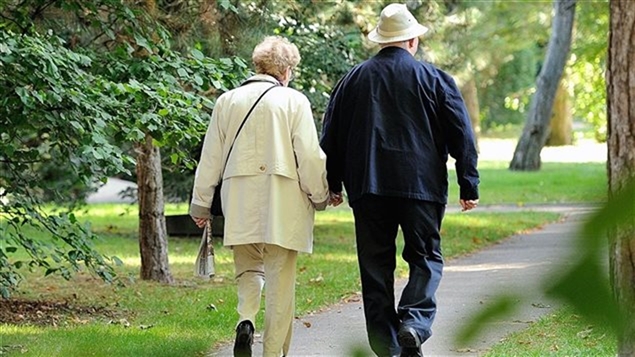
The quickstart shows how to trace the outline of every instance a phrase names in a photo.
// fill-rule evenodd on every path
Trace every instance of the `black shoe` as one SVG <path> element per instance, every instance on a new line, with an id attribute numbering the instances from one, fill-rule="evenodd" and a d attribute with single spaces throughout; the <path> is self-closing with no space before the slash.
<path id="1" fill-rule="evenodd" d="M 254 331 L 254 327 L 250 320 L 244 320 L 239 323 L 236 329 L 236 336 L 233 353 L 235 357 L 252 357 L 252 348 Z"/>
<path id="2" fill-rule="evenodd" d="M 405 326 L 402 326 L 399 331 L 397 336 L 399 344 L 401 347 L 401 352 L 400 357 L 423 357 L 423 354 L 421 350 L 421 346 L 422 342 L 418 334 L 414 328 Z"/>

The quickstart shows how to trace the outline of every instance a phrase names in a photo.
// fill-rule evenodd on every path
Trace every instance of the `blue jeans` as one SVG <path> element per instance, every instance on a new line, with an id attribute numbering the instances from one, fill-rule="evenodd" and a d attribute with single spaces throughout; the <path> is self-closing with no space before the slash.
<path id="1" fill-rule="evenodd" d="M 352 203 L 355 222 L 358 260 L 362 285 L 362 293 L 367 332 L 372 350 L 379 356 L 399 355 L 400 351 L 397 339 L 398 329 L 402 326 L 414 327 L 423 342 L 431 336 L 431 327 L 436 311 L 435 294 L 441 280 L 443 265 L 440 230 L 445 208 L 442 204 L 412 199 L 371 195 L 365 195 Z M 405 243 L 402 256 L 409 266 L 409 277 L 398 304 L 395 310 L 394 275 L 396 264 L 396 240 L 399 226 L 401 227 Z"/>

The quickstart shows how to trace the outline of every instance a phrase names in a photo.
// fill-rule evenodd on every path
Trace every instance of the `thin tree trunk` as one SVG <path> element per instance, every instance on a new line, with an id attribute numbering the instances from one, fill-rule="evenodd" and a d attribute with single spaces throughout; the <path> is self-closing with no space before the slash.
<path id="1" fill-rule="evenodd" d="M 218 30 L 220 37 L 220 43 L 223 55 L 228 56 L 234 56 L 238 53 L 237 45 L 240 41 L 240 37 L 238 29 L 239 25 L 239 16 L 236 12 L 224 8 L 219 0 L 217 3 L 217 10 L 219 14 L 217 18 L 218 22 Z"/>
<path id="2" fill-rule="evenodd" d="M 472 78 L 464 84 L 461 88 L 461 92 L 464 99 L 465 104 L 471 120 L 473 132 L 475 137 L 477 141 L 477 148 L 478 146 L 478 140 L 480 136 L 481 129 L 480 124 L 480 111 L 478 97 L 478 92 L 475 80 Z"/>
<path id="3" fill-rule="evenodd" d="M 634 83 L 635 59 L 635 2 L 612 0 L 610 4 L 610 32 L 607 81 L 608 121 L 608 136 L 607 140 L 608 150 L 609 195 L 617 195 L 631 180 L 635 180 L 635 87 Z M 618 304 L 622 307 L 625 325 L 618 339 L 618 356 L 635 356 L 635 197 L 631 206 L 623 208 L 631 211 L 629 224 L 611 230 L 609 251 L 611 279 Z"/>
<path id="4" fill-rule="evenodd" d="M 572 118 L 570 97 L 564 79 L 558 87 L 555 97 L 550 125 L 549 136 L 545 146 L 553 146 L 572 145 L 572 140 L 573 122 Z"/>
<path id="5" fill-rule="evenodd" d="M 554 0 L 555 15 L 554 15 L 550 39 L 544 64 L 537 79 L 536 92 L 532 99 L 526 123 L 509 167 L 512 170 L 539 170 L 541 166 L 540 153 L 546 142 L 549 132 L 549 127 L 554 99 L 570 50 L 573 24 L 575 15 L 576 0 Z"/>
<path id="6" fill-rule="evenodd" d="M 140 276 L 144 280 L 150 280 L 167 283 L 172 283 L 173 279 L 169 269 L 168 254 L 167 231 L 164 214 L 163 183 L 161 167 L 161 157 L 159 149 L 153 144 L 151 135 L 146 135 L 145 140 L 136 146 L 137 154 L 136 172 L 137 177 L 139 208 L 139 241 L 141 260 Z"/>

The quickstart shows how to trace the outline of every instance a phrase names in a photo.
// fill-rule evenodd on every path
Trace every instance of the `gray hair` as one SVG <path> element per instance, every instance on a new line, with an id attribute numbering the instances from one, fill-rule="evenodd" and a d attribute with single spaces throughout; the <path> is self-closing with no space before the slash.
<path id="1" fill-rule="evenodd" d="M 279 36 L 268 36 L 259 44 L 255 48 L 252 55 L 252 60 L 257 74 L 268 74 L 280 80 L 288 67 L 292 69 L 296 67 L 301 59 L 298 48 L 287 39 Z"/>

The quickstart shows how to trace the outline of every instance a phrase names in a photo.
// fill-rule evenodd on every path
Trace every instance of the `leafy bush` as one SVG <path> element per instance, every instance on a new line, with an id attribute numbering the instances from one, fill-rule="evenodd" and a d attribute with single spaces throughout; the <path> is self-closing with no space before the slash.
<path id="1" fill-rule="evenodd" d="M 0 72 L 1 94 L 0 123 L 5 130 L 0 135 L 0 213 L 5 219 L 0 229 L 3 237 L 0 247 L 0 286 L 4 297 L 20 282 L 19 269 L 25 267 L 45 269 L 45 275 L 57 273 L 67 278 L 82 265 L 106 280 L 114 278 L 109 263 L 112 259 L 101 255 L 92 248 L 91 241 L 95 237 L 87 227 L 79 225 L 72 212 L 76 208 L 73 202 L 58 212 L 49 212 L 41 208 L 41 204 L 52 197 L 64 202 L 73 201 L 66 193 L 76 190 L 82 191 L 93 185 L 94 181 L 121 174 L 130 175 L 134 162 L 133 153 L 121 149 L 144 139 L 149 132 L 153 137 L 155 144 L 165 149 L 172 163 L 180 168 L 193 167 L 194 161 L 186 149 L 197 145 L 209 121 L 209 110 L 214 103 L 202 94 L 211 89 L 222 90 L 245 77 L 246 65 L 239 59 L 209 59 L 196 50 L 187 56 L 152 46 L 140 38 L 136 40 L 149 48 L 148 55 L 143 57 L 126 57 L 125 52 L 114 52 L 107 55 L 94 52 L 79 53 L 66 48 L 63 40 L 53 35 L 18 35 L 7 31 L 0 33 L 0 64 L 4 70 Z M 49 241 L 36 240 L 24 234 L 22 228 L 25 224 L 46 232 L 53 238 Z M 25 261 L 13 261 L 8 258 L 20 245 L 28 252 L 30 258 Z"/>

